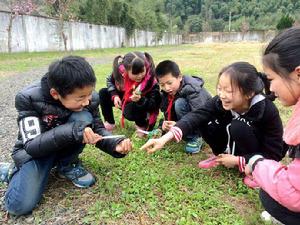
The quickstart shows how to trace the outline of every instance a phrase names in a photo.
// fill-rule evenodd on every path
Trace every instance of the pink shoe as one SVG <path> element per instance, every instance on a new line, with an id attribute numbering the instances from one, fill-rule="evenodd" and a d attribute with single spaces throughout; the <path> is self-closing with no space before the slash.
<path id="1" fill-rule="evenodd" d="M 199 162 L 198 165 L 199 168 L 208 169 L 215 167 L 219 164 L 216 162 L 217 156 L 212 156 L 207 159 Z"/>
<path id="2" fill-rule="evenodd" d="M 104 123 L 104 127 L 107 128 L 105 129 L 111 132 L 112 131 L 115 129 L 115 124 L 111 124 L 106 121 Z"/>
<path id="3" fill-rule="evenodd" d="M 250 188 L 255 189 L 259 188 L 259 186 L 252 177 L 248 176 L 245 176 L 243 179 L 243 183 Z"/>

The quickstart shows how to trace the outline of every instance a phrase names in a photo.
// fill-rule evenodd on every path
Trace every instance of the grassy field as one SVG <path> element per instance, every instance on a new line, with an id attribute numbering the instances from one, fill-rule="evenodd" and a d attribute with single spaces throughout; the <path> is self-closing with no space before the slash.
<path id="1" fill-rule="evenodd" d="M 134 150 L 125 159 L 113 159 L 93 147 L 87 146 L 82 156 L 83 164 L 88 167 L 97 178 L 97 183 L 86 196 L 84 190 L 79 191 L 75 189 L 67 190 L 64 199 L 57 199 L 58 203 L 76 209 L 76 202 L 84 202 L 85 213 L 79 224 L 232 224 L 263 224 L 259 217 L 262 210 L 258 197 L 258 191 L 247 188 L 242 182 L 242 176 L 234 169 L 226 169 L 222 167 L 208 170 L 197 169 L 197 162 L 209 156 L 211 150 L 206 146 L 202 152 L 196 155 L 188 155 L 184 153 L 183 144 L 169 144 L 162 150 L 149 156 L 138 148 L 147 140 L 137 138 L 134 133 L 133 123 L 126 123 L 126 129 L 117 129 L 115 133 L 125 134 L 133 140 Z M 247 61 L 261 69 L 261 53 L 264 45 L 259 43 L 228 43 L 224 44 L 203 44 L 149 48 L 140 48 L 135 50 L 147 51 L 152 55 L 156 63 L 165 59 L 175 60 L 180 66 L 183 74 L 198 75 L 205 79 L 205 87 L 214 95 L 217 75 L 222 67 L 236 61 Z M 3 80 L 7 74 L 12 74 L 32 69 L 46 64 L 65 53 L 54 53 L 11 54 L 0 54 L 0 76 Z M 115 49 L 111 50 L 72 52 L 75 54 L 90 58 L 100 58 L 125 53 L 134 49 Z M 98 79 L 96 90 L 105 86 L 105 79 L 111 70 L 111 63 L 106 63 L 102 65 L 93 65 Z M 44 218 L 49 217 L 55 212 L 45 212 L 45 206 L 34 211 L 36 224 Z M 280 107 L 281 114 L 285 122 L 290 111 Z M 116 111 L 117 122 L 120 117 L 120 112 Z M 47 197 L 43 203 L 47 204 Z"/>

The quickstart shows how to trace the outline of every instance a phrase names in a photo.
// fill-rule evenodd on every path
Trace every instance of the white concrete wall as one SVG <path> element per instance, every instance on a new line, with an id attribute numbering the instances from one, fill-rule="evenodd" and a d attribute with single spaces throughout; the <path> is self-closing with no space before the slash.
<path id="1" fill-rule="evenodd" d="M 274 31 L 250 31 L 245 33 L 239 32 L 203 32 L 185 35 L 183 38 L 183 43 L 189 43 L 206 42 L 204 43 L 213 42 L 237 42 L 246 41 L 263 42 L 267 42 L 271 40 L 276 34 L 276 32 Z"/>
<path id="2" fill-rule="evenodd" d="M 64 32 L 67 37 L 67 50 L 80 50 L 104 48 L 115 48 L 124 46 L 128 47 L 149 46 L 175 44 L 182 44 L 182 35 L 172 35 L 164 34 L 162 40 L 157 40 L 156 33 L 147 31 L 135 31 L 131 38 L 127 41 L 124 28 L 109 26 L 96 25 L 92 24 L 76 22 L 64 22 Z M 34 16 L 20 15 L 13 20 L 12 31 L 12 52 L 18 52 L 53 51 L 64 50 L 64 46 L 63 41 L 60 37 L 59 32 L 59 25 L 58 20 Z M 0 12 L 0 52 L 8 52 L 8 34 L 7 30 L 9 22 L 9 13 L 4 12 Z"/>

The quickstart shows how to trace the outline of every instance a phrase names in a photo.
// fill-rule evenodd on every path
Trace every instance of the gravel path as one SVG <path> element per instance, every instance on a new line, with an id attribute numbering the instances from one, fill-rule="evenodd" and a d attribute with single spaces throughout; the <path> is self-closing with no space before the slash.
<path id="1" fill-rule="evenodd" d="M 38 81 L 44 75 L 48 68 L 46 67 L 18 74 L 8 76 L 0 80 L 0 84 L 2 87 L 0 91 L 1 100 L 0 105 L 0 153 L 1 151 L 0 161 L 12 161 L 10 154 L 15 141 L 17 137 L 18 129 L 16 120 L 17 114 L 14 104 L 14 99 L 17 92 L 27 85 L 35 81 Z M 4 218 L 6 213 L 2 210 L 0 214 L 0 224 L 32 224 L 37 223 L 36 216 L 41 217 L 44 213 L 44 211 L 52 211 L 51 215 L 47 215 L 46 218 L 39 218 L 42 220 L 37 224 L 79 224 L 80 219 L 86 214 L 86 205 L 81 203 L 82 207 L 72 208 L 66 208 L 63 206 L 60 207 L 55 204 L 63 199 L 62 193 L 65 194 L 68 192 L 78 194 L 77 192 L 81 192 L 82 198 L 75 200 L 75 201 L 79 202 L 89 198 L 89 194 L 91 194 L 92 190 L 79 190 L 75 188 L 70 184 L 63 185 L 52 177 L 50 180 L 48 189 L 55 189 L 56 192 L 46 191 L 45 195 L 46 201 L 43 200 L 43 204 L 35 210 L 33 214 L 26 216 L 22 216 L 17 218 L 12 216 L 7 220 Z M 98 59 L 92 58 L 87 59 L 92 65 L 99 64 L 104 64 L 112 62 L 113 58 L 111 57 Z M 0 198 L 3 199 L 6 187 L 2 184 L 0 187 Z M 82 197 L 86 194 L 86 198 Z"/>

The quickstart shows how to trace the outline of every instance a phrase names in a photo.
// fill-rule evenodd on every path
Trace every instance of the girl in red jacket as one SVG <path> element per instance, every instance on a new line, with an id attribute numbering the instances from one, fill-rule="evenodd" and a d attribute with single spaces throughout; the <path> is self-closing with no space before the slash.
<path id="1" fill-rule="evenodd" d="M 283 138 L 285 143 L 289 145 L 289 154 L 294 160 L 287 166 L 270 159 L 266 159 L 260 155 L 255 155 L 250 159 L 246 169 L 246 174 L 252 174 L 255 180 L 261 188 L 260 197 L 263 205 L 269 214 L 284 224 L 300 224 L 300 133 L 300 27 L 291 28 L 276 36 L 267 47 L 264 53 L 263 60 L 263 66 L 269 80 L 271 81 L 270 90 L 273 91 L 281 103 L 285 106 L 294 106 L 292 115 L 285 128 Z"/>
<path id="2" fill-rule="evenodd" d="M 118 56 L 114 59 L 113 66 L 113 72 L 107 79 L 107 88 L 103 88 L 99 91 L 100 103 L 106 129 L 111 130 L 115 128 L 115 122 L 112 108 L 115 107 L 122 110 L 121 126 L 124 127 L 124 118 L 130 121 L 134 121 L 137 129 L 137 131 L 144 130 L 152 130 L 155 124 L 158 113 L 161 100 L 159 86 L 155 77 L 155 69 L 153 60 L 150 54 L 139 52 L 129 52 L 124 57 Z M 138 132 L 139 137 L 144 133 Z"/>

